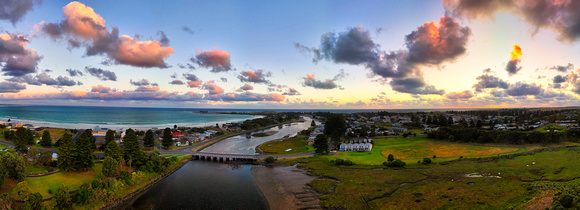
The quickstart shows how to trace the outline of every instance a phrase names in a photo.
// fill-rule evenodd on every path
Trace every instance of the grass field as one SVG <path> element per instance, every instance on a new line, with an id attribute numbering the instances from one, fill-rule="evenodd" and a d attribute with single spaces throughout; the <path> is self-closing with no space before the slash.
<path id="1" fill-rule="evenodd" d="M 567 127 L 560 127 L 555 125 L 557 124 L 553 123 L 551 123 L 537 129 L 535 130 L 541 133 L 546 133 L 548 129 L 549 130 L 558 130 L 558 132 L 563 132 L 567 130 Z"/>
<path id="2" fill-rule="evenodd" d="M 27 181 L 30 189 L 34 192 L 38 192 L 42 194 L 43 198 L 47 198 L 53 196 L 48 193 L 49 188 L 54 193 L 62 184 L 66 184 L 70 190 L 75 190 L 79 188 L 82 184 L 89 180 L 93 179 L 101 172 L 102 168 L 102 164 L 95 164 L 92 170 L 89 170 L 85 172 L 61 172 L 53 174 L 47 176 L 37 177 L 28 177 L 24 179 Z"/>
<path id="3" fill-rule="evenodd" d="M 274 141 L 263 143 L 260 147 L 265 154 L 297 154 L 309 152 L 314 151 L 313 147 L 307 145 L 307 136 L 301 135 L 296 137 L 284 140 L 278 141 Z M 289 149 L 289 151 L 285 151 Z"/>
<path id="4" fill-rule="evenodd" d="M 389 154 L 393 154 L 396 159 L 401 159 L 408 163 L 413 163 L 424 158 L 432 158 L 435 154 L 437 158 L 432 161 L 443 161 L 452 159 L 456 159 L 460 157 L 481 157 L 519 152 L 525 151 L 527 149 L 504 146 L 492 146 L 469 144 L 447 142 L 434 140 L 423 137 L 395 138 L 382 137 L 373 140 L 374 144 L 371 152 L 339 152 L 335 155 L 327 157 L 332 158 L 348 159 L 358 164 L 379 165 L 386 161 Z"/>
<path id="5" fill-rule="evenodd" d="M 336 179 L 337 182 L 328 183 L 324 181 L 313 182 L 317 189 L 333 193 L 322 196 L 322 205 L 329 208 L 348 209 L 503 209 L 533 207 L 540 210 L 550 206 L 552 198 L 556 192 L 563 192 L 578 191 L 580 187 L 580 166 L 576 161 L 580 156 L 580 150 L 576 148 L 565 148 L 555 151 L 547 151 L 529 155 L 484 162 L 473 160 L 463 160 L 444 165 L 436 164 L 427 165 L 419 164 L 410 164 L 402 169 L 384 168 L 380 166 L 359 165 L 335 167 L 325 156 L 317 156 L 287 161 L 288 164 L 300 163 L 300 167 L 308 169 L 310 173 L 319 176 L 323 176 L 322 180 Z M 487 177 L 467 177 L 466 174 L 474 174 L 487 175 Z M 501 178 L 493 177 L 489 175 L 500 176 Z"/>

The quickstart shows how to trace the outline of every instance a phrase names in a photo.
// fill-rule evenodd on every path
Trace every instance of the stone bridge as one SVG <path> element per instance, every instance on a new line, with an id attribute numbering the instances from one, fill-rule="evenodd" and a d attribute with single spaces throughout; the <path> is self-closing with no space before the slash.
<path id="1" fill-rule="evenodd" d="M 228 161 L 255 161 L 259 159 L 266 158 L 258 155 L 251 155 L 231 154 L 207 153 L 205 152 L 193 152 L 192 155 L 192 159 L 204 160 L 217 161 L 227 162 Z"/>

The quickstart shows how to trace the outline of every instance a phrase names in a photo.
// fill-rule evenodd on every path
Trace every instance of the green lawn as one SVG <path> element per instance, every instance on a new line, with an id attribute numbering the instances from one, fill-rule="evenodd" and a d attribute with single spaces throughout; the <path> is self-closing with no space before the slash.
<path id="1" fill-rule="evenodd" d="M 414 163 L 425 158 L 432 158 L 434 154 L 438 157 L 432 160 L 436 162 L 459 158 L 460 156 L 467 157 L 482 157 L 500 154 L 506 154 L 526 151 L 526 149 L 513 147 L 501 146 L 491 146 L 457 143 L 428 139 L 424 137 L 411 137 L 405 138 L 401 137 L 395 138 L 380 137 L 373 140 L 374 144 L 371 152 L 338 152 L 336 155 L 326 156 L 331 159 L 337 158 L 350 160 L 358 164 L 379 165 L 386 161 L 389 154 L 393 154 L 396 159 L 401 159 L 408 163 Z"/>
<path id="2" fill-rule="evenodd" d="M 38 174 L 45 172 L 43 171 L 48 171 L 48 167 L 31 166 L 26 166 L 25 174 L 31 173 L 32 172 L 36 172 Z"/>
<path id="3" fill-rule="evenodd" d="M 558 132 L 563 132 L 567 130 L 567 127 L 560 127 L 555 125 L 557 124 L 553 123 L 551 123 L 544 126 L 537 129 L 536 129 L 538 132 L 545 133 L 548 131 L 546 130 L 558 130 Z"/>
<path id="4" fill-rule="evenodd" d="M 263 143 L 260 147 L 265 154 L 276 154 L 280 155 L 293 154 L 299 154 L 314 151 L 313 147 L 307 145 L 307 136 L 301 135 L 296 137 L 284 140 L 278 141 L 274 141 Z"/>
<path id="5" fill-rule="evenodd" d="M 37 177 L 26 177 L 25 179 L 28 183 L 29 187 L 33 192 L 37 192 L 41 193 L 44 198 L 52 197 L 52 195 L 48 193 L 49 188 L 54 193 L 62 184 L 66 184 L 70 190 L 76 190 L 84 183 L 95 178 L 101 172 L 102 168 L 102 164 L 95 164 L 92 170 L 89 170 L 85 172 L 61 172 L 53 174 L 47 176 Z"/>

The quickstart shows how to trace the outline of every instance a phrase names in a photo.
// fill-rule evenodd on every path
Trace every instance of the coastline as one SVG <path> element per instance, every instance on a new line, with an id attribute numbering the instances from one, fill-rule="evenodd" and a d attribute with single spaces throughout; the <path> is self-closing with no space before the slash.
<path id="1" fill-rule="evenodd" d="M 251 174 L 258 186 L 260 190 L 265 197 L 271 209 L 275 210 L 280 209 L 321 209 L 319 196 L 321 196 L 306 184 L 318 178 L 318 177 L 307 175 L 305 171 L 294 166 L 268 166 L 264 167 L 254 167 L 250 170 Z"/>

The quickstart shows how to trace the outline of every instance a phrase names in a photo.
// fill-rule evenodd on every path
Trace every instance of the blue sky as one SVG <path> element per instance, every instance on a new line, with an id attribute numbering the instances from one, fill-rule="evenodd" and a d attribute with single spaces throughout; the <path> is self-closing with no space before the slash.
<path id="1" fill-rule="evenodd" d="M 29 54 L 0 48 L 0 64 L 3 68 L 0 78 L 0 96 L 2 103 L 27 104 L 178 107 L 292 108 L 414 108 L 567 106 L 579 104 L 580 80 L 576 81 L 576 75 L 579 47 L 576 40 L 580 35 L 566 30 L 579 21 L 579 6 L 572 1 L 535 1 L 525 4 L 518 0 L 508 1 L 484 0 L 482 8 L 468 6 L 474 1 L 451 0 L 439 1 L 266 1 L 73 1 L 14 0 L 3 6 L 9 14 L 0 14 L 0 25 L 4 44 L 17 43 Z M 553 8 L 554 13 L 543 13 L 552 24 L 541 23 L 525 10 L 537 6 Z M 27 63 L 28 71 L 9 63 L 10 59 L 36 58 L 37 63 Z M 514 45 L 520 46 L 523 53 L 517 60 L 509 60 Z M 74 28 L 84 23 L 94 23 L 91 29 Z M 17 12 L 12 5 L 31 3 Z M 83 36 L 87 29 L 101 35 Z M 70 74 L 67 69 L 80 71 L 83 76 Z M 250 73 L 261 72 L 261 77 L 249 78 Z M 96 42 L 105 43 L 108 48 L 97 46 Z M 28 41 L 17 42 L 19 35 Z M 161 41 L 164 33 L 169 43 Z M 69 41 L 75 41 L 79 46 L 73 47 Z M 33 50 L 38 57 L 28 57 Z M 334 44 L 325 48 L 324 42 Z"/>

